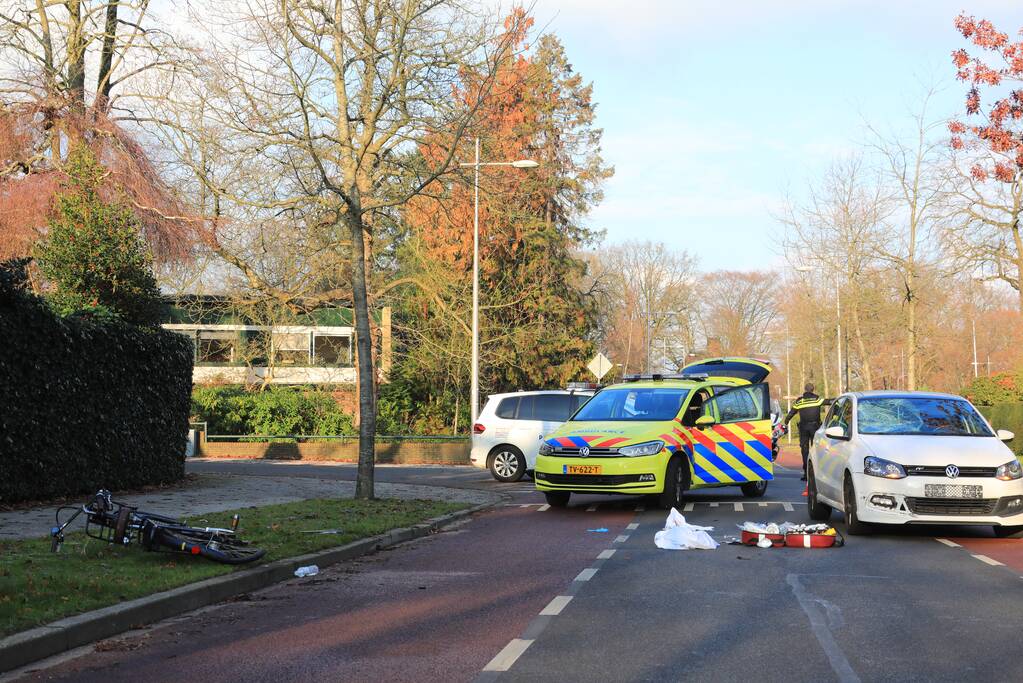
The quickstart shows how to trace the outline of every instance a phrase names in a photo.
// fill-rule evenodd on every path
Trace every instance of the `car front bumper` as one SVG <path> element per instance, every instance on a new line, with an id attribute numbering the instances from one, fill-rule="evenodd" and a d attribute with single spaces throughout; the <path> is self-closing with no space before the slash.
<path id="1" fill-rule="evenodd" d="M 914 476 L 892 480 L 856 473 L 853 477 L 857 500 L 857 515 L 862 522 L 885 524 L 923 524 L 1023 526 L 1023 480 L 1006 482 L 991 478 L 960 478 L 953 480 L 944 478 Z M 927 497 L 925 489 L 926 484 L 965 485 L 982 486 L 981 499 Z"/>
<path id="2" fill-rule="evenodd" d="M 587 457 L 587 458 L 538 455 L 534 475 L 536 488 L 541 491 L 568 491 L 580 493 L 621 494 L 650 494 L 663 492 L 665 471 L 670 454 L 663 451 L 657 455 L 634 457 Z M 572 466 L 601 466 L 600 474 L 569 474 L 568 469 Z"/>

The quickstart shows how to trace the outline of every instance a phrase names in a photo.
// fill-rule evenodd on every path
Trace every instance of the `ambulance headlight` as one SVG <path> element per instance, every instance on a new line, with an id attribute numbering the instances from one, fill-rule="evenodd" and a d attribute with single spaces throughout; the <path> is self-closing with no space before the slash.
<path id="1" fill-rule="evenodd" d="M 554 452 L 554 448 L 550 445 L 544 441 L 540 446 L 538 451 L 539 455 L 550 455 Z"/>
<path id="2" fill-rule="evenodd" d="M 632 457 L 654 455 L 660 452 L 664 446 L 664 442 L 659 440 L 651 441 L 619 448 L 618 454 L 628 457 Z"/>

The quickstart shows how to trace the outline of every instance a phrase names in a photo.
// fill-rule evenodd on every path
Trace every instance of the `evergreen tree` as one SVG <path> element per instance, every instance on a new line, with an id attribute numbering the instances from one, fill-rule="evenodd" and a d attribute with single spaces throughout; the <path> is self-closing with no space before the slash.
<path id="1" fill-rule="evenodd" d="M 147 326 L 157 326 L 162 305 L 159 290 L 153 271 L 151 254 L 140 234 L 140 225 L 132 210 L 122 201 L 109 201 L 101 196 L 100 191 L 105 170 L 87 146 L 79 144 L 69 154 L 65 169 L 67 177 L 57 198 L 54 215 L 49 222 L 46 238 L 35 246 L 34 256 L 50 287 L 46 295 L 52 307 L 61 315 L 86 314 L 102 318 L 117 318 L 130 323 Z"/>

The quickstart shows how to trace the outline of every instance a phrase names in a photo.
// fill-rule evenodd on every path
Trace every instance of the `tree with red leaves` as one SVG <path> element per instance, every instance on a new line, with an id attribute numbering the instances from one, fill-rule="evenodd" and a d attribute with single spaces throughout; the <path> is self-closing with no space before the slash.
<path id="1" fill-rule="evenodd" d="M 188 254 L 198 223 L 186 216 L 139 141 L 137 125 L 141 111 L 152 112 L 151 103 L 167 96 L 158 74 L 184 71 L 191 54 L 166 31 L 153 29 L 161 22 L 150 13 L 148 0 L 130 4 L 118 0 L 69 0 L 0 7 L 0 260 L 27 255 L 45 232 L 59 186 L 69 179 L 65 171 L 69 150 L 80 144 L 87 145 L 106 170 L 100 192 L 107 200 L 116 195 L 126 201 L 142 223 L 143 234 L 159 258 L 172 259 Z"/>
<path id="2" fill-rule="evenodd" d="M 1019 293 L 1019 311 L 1023 312 L 1023 243 L 1019 221 L 1023 201 L 1023 40 L 1012 41 L 1007 33 L 997 30 L 990 21 L 962 14 L 955 21 L 956 29 L 979 51 L 972 54 L 963 47 L 954 51 L 951 56 L 959 79 L 969 85 L 965 100 L 966 120 L 950 120 L 951 144 L 961 176 L 953 195 L 958 202 L 957 213 L 963 221 L 950 242 L 965 263 L 983 273 L 986 278 L 1004 281 Z"/>

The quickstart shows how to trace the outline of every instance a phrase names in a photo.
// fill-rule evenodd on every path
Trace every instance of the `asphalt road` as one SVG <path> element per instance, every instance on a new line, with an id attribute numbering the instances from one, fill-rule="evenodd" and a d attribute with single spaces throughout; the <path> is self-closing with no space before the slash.
<path id="1" fill-rule="evenodd" d="M 822 550 L 766 549 L 724 545 L 713 551 L 664 551 L 654 547 L 653 534 L 663 526 L 665 513 L 636 498 L 579 497 L 568 510 L 545 509 L 528 482 L 498 484 L 476 469 L 445 467 L 385 467 L 378 469 L 379 481 L 488 488 L 508 492 L 510 501 L 453 530 L 325 571 L 313 579 L 294 580 L 238 600 L 104 644 L 100 651 L 81 651 L 25 676 L 24 680 L 147 681 L 207 680 L 228 681 L 378 681 L 382 680 L 633 681 L 719 680 L 850 681 L 1023 680 L 1020 541 L 996 540 L 987 532 L 924 527 L 849 539 L 844 548 Z M 692 494 L 684 514 L 691 522 L 715 527 L 714 538 L 737 535 L 736 525 L 745 520 L 805 521 L 805 503 L 796 473 L 787 470 L 773 483 L 764 499 L 752 502 L 731 491 Z M 261 474 L 353 478 L 354 467 L 259 463 L 190 463 L 190 469 Z"/>

